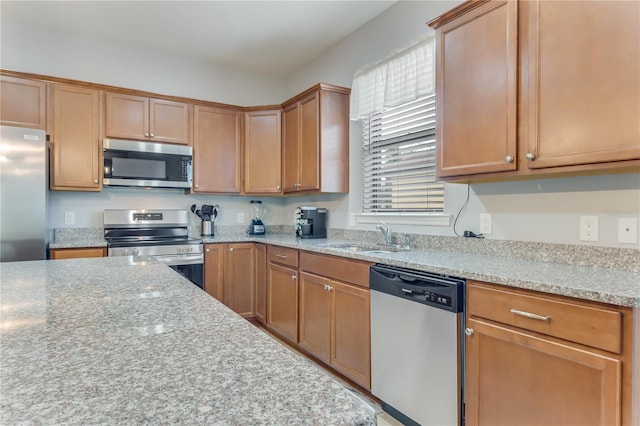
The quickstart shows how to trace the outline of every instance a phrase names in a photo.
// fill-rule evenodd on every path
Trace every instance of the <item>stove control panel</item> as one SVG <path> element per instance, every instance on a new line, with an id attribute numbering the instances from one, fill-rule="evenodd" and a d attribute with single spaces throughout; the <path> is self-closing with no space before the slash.
<path id="1" fill-rule="evenodd" d="M 152 220 L 159 221 L 163 220 L 163 214 L 161 213 L 156 212 L 154 213 L 150 212 L 146 212 L 144 213 L 133 213 L 132 216 L 134 221 L 148 220 Z"/>

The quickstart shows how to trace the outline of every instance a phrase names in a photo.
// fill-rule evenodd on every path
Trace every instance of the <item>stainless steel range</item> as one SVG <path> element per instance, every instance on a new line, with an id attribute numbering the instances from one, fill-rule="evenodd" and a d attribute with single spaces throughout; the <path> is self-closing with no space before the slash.
<path id="1" fill-rule="evenodd" d="M 159 261 L 166 264 L 203 289 L 203 248 L 201 239 L 190 238 L 188 230 L 189 218 L 187 210 L 133 210 L 109 209 L 104 211 L 104 235 L 108 245 L 108 256 L 133 256 L 135 261 Z"/>

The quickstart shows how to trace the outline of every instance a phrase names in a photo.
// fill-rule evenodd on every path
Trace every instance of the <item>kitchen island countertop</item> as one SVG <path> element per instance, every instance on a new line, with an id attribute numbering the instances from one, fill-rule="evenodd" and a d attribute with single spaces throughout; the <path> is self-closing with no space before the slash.
<path id="1" fill-rule="evenodd" d="M 347 388 L 305 358 L 291 351 L 164 265 L 146 262 L 135 263 L 128 257 L 4 263 L 0 267 L 1 288 L 0 424 L 32 423 L 49 424 L 375 424 L 375 408 L 371 403 Z"/>

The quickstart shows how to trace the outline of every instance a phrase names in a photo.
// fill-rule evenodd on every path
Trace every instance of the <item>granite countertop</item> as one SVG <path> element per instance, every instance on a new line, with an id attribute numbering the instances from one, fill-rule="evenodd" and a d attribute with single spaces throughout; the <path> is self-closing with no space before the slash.
<path id="1" fill-rule="evenodd" d="M 375 407 L 348 389 L 303 357 L 293 352 L 164 265 L 146 262 L 136 263 L 129 257 L 3 263 L 0 268 L 1 303 L 0 424 L 301 424 L 375 424 Z"/>

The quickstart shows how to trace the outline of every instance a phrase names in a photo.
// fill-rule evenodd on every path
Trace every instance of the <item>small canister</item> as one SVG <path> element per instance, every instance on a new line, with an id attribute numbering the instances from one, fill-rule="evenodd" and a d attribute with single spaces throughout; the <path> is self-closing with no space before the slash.
<path id="1" fill-rule="evenodd" d="M 210 221 L 203 220 L 201 223 L 201 235 L 204 236 L 214 236 L 214 232 L 213 223 L 214 222 Z"/>

